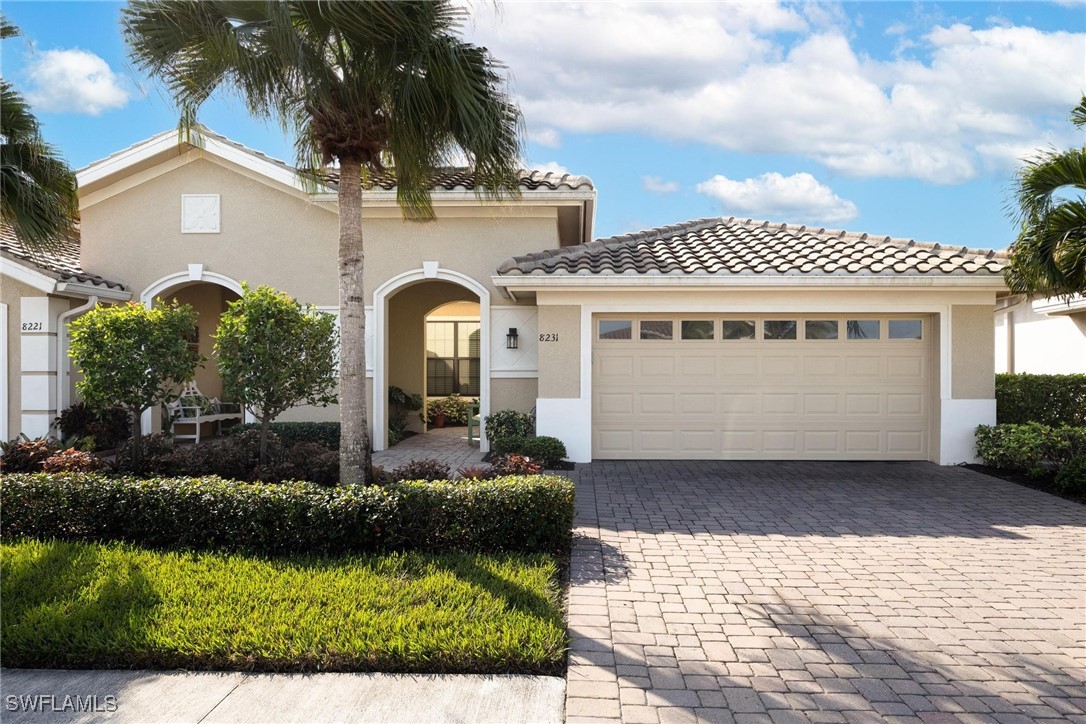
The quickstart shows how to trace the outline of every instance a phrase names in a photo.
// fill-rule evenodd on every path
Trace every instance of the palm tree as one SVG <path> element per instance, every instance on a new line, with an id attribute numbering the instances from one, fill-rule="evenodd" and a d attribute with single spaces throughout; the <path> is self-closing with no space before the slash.
<path id="1" fill-rule="evenodd" d="M 338 161 L 340 321 L 341 482 L 353 483 L 372 479 L 365 388 L 362 192 L 363 176 L 393 167 L 397 180 L 397 198 L 406 219 L 433 219 L 430 191 L 433 172 L 464 152 L 485 195 L 517 194 L 516 173 L 519 151 L 520 112 L 504 91 L 499 66 L 484 49 L 463 41 L 457 33 L 466 14 L 446 0 L 430 1 L 371 0 L 363 2 L 301 0 L 176 2 L 168 0 L 134 0 L 122 11 L 122 24 L 134 63 L 164 81 L 180 109 L 182 131 L 193 126 L 198 108 L 221 86 L 238 93 L 254 116 L 273 119 L 296 134 L 297 165 L 319 180 L 319 167 Z"/>
<path id="2" fill-rule="evenodd" d="M 1011 261 L 1005 273 L 1007 284 L 1013 292 L 1035 295 L 1067 297 L 1086 292 L 1086 146 L 1061 152 L 1053 151 L 1042 152 L 1027 161 L 1017 176 L 1015 186 L 1016 218 L 1023 224 L 1019 235 L 1011 250 Z M 1086 95 L 1071 113 L 1071 121 L 1078 129 L 1086 128 Z"/>
<path id="3" fill-rule="evenodd" d="M 43 140 L 39 124 L 22 95 L 7 81 L 0 78 L 0 195 L 0 221 L 11 226 L 19 240 L 31 248 L 47 249 L 56 244 L 57 240 L 72 231 L 77 208 L 75 175 L 53 147 Z M 0 40 L 19 35 L 18 28 L 0 17 Z"/>

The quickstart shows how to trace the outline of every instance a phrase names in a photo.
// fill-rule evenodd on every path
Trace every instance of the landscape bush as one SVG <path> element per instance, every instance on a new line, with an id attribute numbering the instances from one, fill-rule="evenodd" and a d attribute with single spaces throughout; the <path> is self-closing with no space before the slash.
<path id="1" fill-rule="evenodd" d="M 114 407 L 99 411 L 82 402 L 78 402 L 61 412 L 55 423 L 65 441 L 74 441 L 92 438 L 95 451 L 113 449 L 126 440 L 131 432 L 129 413 L 122 408 Z"/>
<path id="2" fill-rule="evenodd" d="M 391 474 L 394 481 L 440 481 L 449 479 L 450 466 L 435 459 L 430 458 L 411 461 L 394 470 Z"/>
<path id="3" fill-rule="evenodd" d="M 523 437 L 528 437 L 534 434 L 535 422 L 532 415 L 514 410 L 509 409 L 496 412 L 484 418 L 484 427 L 487 438 L 492 441 L 504 438 Z"/>
<path id="4" fill-rule="evenodd" d="M 514 454 L 508 454 L 497 456 L 492 463 L 491 472 L 493 476 L 512 475 L 536 475 L 542 473 L 544 469 L 543 466 L 522 456 Z"/>
<path id="5" fill-rule="evenodd" d="M 546 436 L 538 437 L 515 437 L 495 438 L 491 444 L 491 450 L 495 455 L 516 454 L 529 458 L 547 468 L 553 469 L 566 458 L 567 452 L 563 443 L 557 438 Z"/>
<path id="6" fill-rule="evenodd" d="M 220 478 L 158 478 L 112 477 L 100 474 L 37 474 L 10 474 L 0 480 L 0 536 L 93 541 L 118 541 L 169 549 L 209 549 L 263 554 L 364 552 L 394 550 L 462 550 L 568 554 L 573 520 L 574 487 L 566 478 L 539 476 L 498 478 L 490 481 L 408 482 L 379 486 L 348 485 L 328 488 L 308 483 L 263 484 L 224 480 Z"/>
<path id="7" fill-rule="evenodd" d="M 79 472 L 93 472 L 105 468 L 104 460 L 91 453 L 70 448 L 55 453 L 43 462 L 42 468 L 45 473 Z"/>
<path id="8" fill-rule="evenodd" d="M 1074 427 L 1065 425 L 1056 427 L 1034 422 L 1023 424 L 1001 424 L 994 426 L 979 426 L 976 431 L 976 441 L 977 452 L 987 465 L 1005 470 L 1023 473 L 1031 477 L 1038 478 L 1058 472 L 1075 457 L 1086 454 L 1086 427 Z"/>
<path id="9" fill-rule="evenodd" d="M 1066 494 L 1078 496 L 1086 496 L 1086 454 L 1079 454 L 1070 460 L 1057 474 L 1054 481 L 1057 489 Z"/>
<path id="10" fill-rule="evenodd" d="M 56 442 L 47 438 L 30 439 L 24 434 L 15 439 L 0 445 L 2 452 L 0 456 L 0 471 L 7 473 L 19 473 L 38 472 L 42 471 L 45 461 L 60 449 Z"/>
<path id="11" fill-rule="evenodd" d="M 1023 424 L 1034 422 L 1052 426 L 1068 425 L 1073 426 L 1086 426 L 1086 374 L 1047 375 L 1035 374 L 1008 374 L 996 375 L 997 420 L 999 424 Z"/>
<path id="12" fill-rule="evenodd" d="M 273 422 L 270 427 L 271 432 L 275 434 L 284 448 L 292 448 L 299 443 L 318 443 L 331 450 L 338 451 L 340 447 L 340 422 Z M 228 428 L 226 435 L 230 437 L 244 432 L 248 430 L 259 429 L 260 425 L 256 423 L 245 423 Z"/>

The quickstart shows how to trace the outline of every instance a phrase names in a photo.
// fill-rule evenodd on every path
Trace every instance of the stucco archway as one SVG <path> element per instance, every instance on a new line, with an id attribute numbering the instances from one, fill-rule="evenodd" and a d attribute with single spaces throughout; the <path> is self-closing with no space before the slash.
<path id="1" fill-rule="evenodd" d="M 439 280 L 454 283 L 468 290 L 478 298 L 480 327 L 480 393 L 479 398 L 480 418 L 485 418 L 490 413 L 490 358 L 491 354 L 490 323 L 490 292 L 484 285 L 471 277 L 456 271 L 442 268 L 435 262 L 425 262 L 422 268 L 402 273 L 388 280 L 374 291 L 374 352 L 377 358 L 374 362 L 373 407 L 373 417 L 371 430 L 374 450 L 385 450 L 388 445 L 387 427 L 388 417 L 387 401 L 388 375 L 388 299 L 402 289 L 422 282 Z M 480 449 L 485 452 L 489 449 L 485 435 L 480 435 Z"/>

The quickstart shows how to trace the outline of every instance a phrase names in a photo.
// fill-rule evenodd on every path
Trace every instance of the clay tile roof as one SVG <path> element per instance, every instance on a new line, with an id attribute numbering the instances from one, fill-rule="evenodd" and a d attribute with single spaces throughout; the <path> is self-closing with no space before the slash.
<path id="1" fill-rule="evenodd" d="M 122 290 L 126 287 L 123 283 L 106 279 L 86 272 L 80 267 L 80 240 L 77 231 L 73 234 L 56 241 L 51 249 L 34 251 L 25 246 L 16 236 L 12 227 L 8 224 L 2 224 L 0 228 L 0 252 L 22 262 L 28 263 L 43 272 L 61 281 L 85 283 Z"/>
<path id="2" fill-rule="evenodd" d="M 541 189 L 550 191 L 567 190 L 593 189 L 593 183 L 589 177 L 563 173 L 521 170 L 517 172 L 518 184 L 522 190 L 533 191 Z M 431 179 L 430 186 L 432 190 L 461 191 L 475 191 L 476 184 L 473 172 L 468 168 L 448 168 L 437 172 Z M 389 191 L 395 190 L 397 183 L 394 171 L 390 170 L 383 173 L 369 176 L 369 188 Z M 324 176 L 332 186 L 338 184 L 339 176 L 338 171 L 327 171 Z"/>
<path id="3" fill-rule="evenodd" d="M 1004 252 L 955 248 L 888 237 L 872 237 L 867 234 L 732 218 L 701 219 L 507 259 L 497 270 L 501 275 L 594 274 L 665 274 L 680 275 L 733 274 L 832 275 L 1001 274 L 1007 258 Z"/>

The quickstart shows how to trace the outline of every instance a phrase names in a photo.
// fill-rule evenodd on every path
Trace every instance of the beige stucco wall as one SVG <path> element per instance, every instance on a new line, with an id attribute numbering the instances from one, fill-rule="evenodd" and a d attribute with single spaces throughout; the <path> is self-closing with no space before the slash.
<path id="1" fill-rule="evenodd" d="M 103 199 L 100 187 L 81 211 L 84 268 L 93 273 L 125 280 L 137 295 L 161 277 L 186 270 L 189 264 L 205 264 L 205 271 L 218 272 L 239 281 L 272 285 L 308 302 L 326 307 L 338 304 L 338 218 L 333 206 L 311 202 L 285 187 L 271 187 L 222 162 L 201 158 Z M 421 268 L 423 261 L 438 261 L 442 267 L 464 273 L 487 287 L 496 298 L 499 293 L 489 279 L 499 264 L 511 256 L 558 246 L 557 213 L 555 207 L 438 207 L 436 222 L 406 222 L 398 208 L 364 206 L 365 260 L 364 281 L 368 295 L 395 274 Z M 219 194 L 221 198 L 221 234 L 181 234 L 181 194 Z"/>
<path id="2" fill-rule="evenodd" d="M 990 399 L 994 397 L 994 340 L 993 307 L 989 305 L 954 305 L 951 310 L 951 350 L 952 360 L 951 373 L 952 399 Z"/>
<path id="3" fill-rule="evenodd" d="M 556 305 L 538 307 L 538 332 L 544 339 L 548 335 L 557 335 L 557 340 L 540 342 L 538 350 L 539 385 L 539 398 L 574 398 L 580 396 L 580 307 L 575 305 Z"/>
<path id="4" fill-rule="evenodd" d="M 205 270 L 220 273 L 239 281 L 270 285 L 285 291 L 302 301 L 320 305 L 338 305 L 337 258 L 338 219 L 335 213 L 206 160 L 197 160 L 81 210 L 82 262 L 86 271 L 125 281 L 137 297 L 148 285 L 169 274 L 186 271 L 189 264 L 205 264 Z M 221 198 L 221 234 L 181 234 L 181 194 L 219 194 Z"/>
<path id="5" fill-rule="evenodd" d="M 995 315 L 995 372 L 1009 372 L 1043 374 L 1059 374 L 1086 373 L 1086 311 L 1070 314 L 1050 315 L 1034 312 L 1031 302 L 1027 301 Z"/>
<path id="6" fill-rule="evenodd" d="M 223 387 L 214 350 L 215 337 L 220 317 L 226 309 L 229 302 L 237 298 L 236 294 L 216 284 L 197 283 L 182 288 L 170 295 L 170 298 L 193 307 L 198 315 L 199 352 L 206 360 L 201 368 L 196 371 L 195 380 L 198 388 L 207 397 L 223 398 Z"/>
<path id="7" fill-rule="evenodd" d="M 491 380 L 491 410 L 495 412 L 502 410 L 511 409 L 528 413 L 536 406 L 536 400 L 539 396 L 538 391 L 538 380 L 534 378 L 496 378 Z"/>

